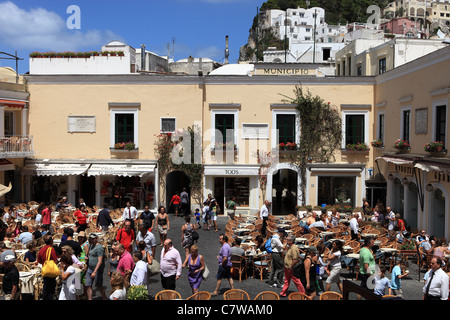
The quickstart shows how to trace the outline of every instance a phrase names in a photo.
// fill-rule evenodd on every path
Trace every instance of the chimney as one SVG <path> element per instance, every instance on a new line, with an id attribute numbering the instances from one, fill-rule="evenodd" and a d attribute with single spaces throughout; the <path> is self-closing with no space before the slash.
<path id="1" fill-rule="evenodd" d="M 202 58 L 199 58 L 199 64 L 198 68 L 199 67 L 198 71 L 198 75 L 201 76 L 203 75 L 203 71 Z"/>
<path id="2" fill-rule="evenodd" d="M 225 64 L 228 64 L 229 52 L 228 40 L 229 36 L 227 34 L 226 37 L 226 41 L 225 56 Z"/>
<path id="3" fill-rule="evenodd" d="M 146 56 L 145 45 L 143 44 L 141 44 L 141 70 L 144 71 L 146 70 Z"/>

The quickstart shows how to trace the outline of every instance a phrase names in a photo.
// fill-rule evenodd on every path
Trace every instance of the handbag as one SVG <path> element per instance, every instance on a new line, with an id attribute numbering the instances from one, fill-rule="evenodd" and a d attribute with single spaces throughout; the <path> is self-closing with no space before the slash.
<path id="1" fill-rule="evenodd" d="M 48 248 L 46 254 L 46 260 L 43 265 L 42 268 L 42 272 L 41 270 L 42 277 L 55 278 L 57 278 L 60 274 L 60 270 L 56 263 L 50 258 L 51 256 L 51 252 L 52 248 Z"/>
<path id="2" fill-rule="evenodd" d="M 199 239 L 199 235 L 197 231 L 195 230 L 193 230 L 191 236 L 192 234 L 192 238 L 195 242 L 196 241 Z"/>
<path id="3" fill-rule="evenodd" d="M 207 280 L 208 276 L 209 278 L 210 272 L 206 264 L 205 265 L 205 270 L 204 268 L 202 276 L 203 280 Z"/>
<path id="4" fill-rule="evenodd" d="M 155 259 L 153 259 L 151 264 L 148 263 L 147 266 L 147 275 L 148 277 L 152 277 L 160 273 L 160 263 Z"/>

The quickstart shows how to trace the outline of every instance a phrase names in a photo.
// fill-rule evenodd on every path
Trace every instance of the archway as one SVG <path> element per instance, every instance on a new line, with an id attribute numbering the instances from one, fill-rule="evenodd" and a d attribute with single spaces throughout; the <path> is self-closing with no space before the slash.
<path id="1" fill-rule="evenodd" d="M 406 205 L 405 212 L 405 218 L 406 224 L 410 226 L 411 230 L 413 229 L 417 229 L 418 225 L 418 190 L 417 185 L 413 182 L 409 182 L 406 189 L 405 200 Z"/>
<path id="2" fill-rule="evenodd" d="M 436 188 L 432 193 L 431 198 L 431 208 L 430 212 L 431 226 L 431 234 L 436 236 L 437 238 L 441 238 L 446 236 L 446 225 L 445 221 L 446 205 L 446 198 L 444 192 L 440 188 Z"/>
<path id="3" fill-rule="evenodd" d="M 183 190 L 183 188 L 186 188 L 186 192 L 190 195 L 190 184 L 190 180 L 184 172 L 180 171 L 172 171 L 166 175 L 166 208 L 170 214 L 175 212 L 174 208 L 169 207 L 169 204 L 173 196 L 178 193 L 179 195 Z M 190 203 L 188 203 L 188 208 L 190 208 Z M 190 197 L 189 195 L 189 201 Z"/>
<path id="4" fill-rule="evenodd" d="M 392 203 L 391 208 L 394 212 L 399 213 L 402 215 L 404 214 L 404 187 L 399 178 L 395 178 L 394 180 L 393 193 Z"/>
<path id="5" fill-rule="evenodd" d="M 270 202 L 272 202 L 272 214 L 277 215 L 287 215 L 295 212 L 295 206 L 299 205 L 300 192 L 301 194 L 300 185 L 299 169 L 296 165 L 289 163 L 278 163 L 268 170 L 267 179 L 266 199 Z"/>
<path id="6" fill-rule="evenodd" d="M 284 215 L 291 214 L 295 212 L 295 207 L 297 203 L 297 189 L 298 179 L 297 174 L 295 171 L 288 169 L 280 169 L 273 175 L 272 194 L 276 196 L 272 200 L 272 214 L 277 214 Z"/>

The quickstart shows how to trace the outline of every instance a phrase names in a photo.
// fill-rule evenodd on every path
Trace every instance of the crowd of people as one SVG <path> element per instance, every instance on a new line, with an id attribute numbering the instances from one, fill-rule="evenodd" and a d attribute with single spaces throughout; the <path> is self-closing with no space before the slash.
<path id="1" fill-rule="evenodd" d="M 42 272 L 42 290 L 39 298 L 43 300 L 64 300 L 93 299 L 93 290 L 98 289 L 103 300 L 127 300 L 127 290 L 132 286 L 148 286 L 150 278 L 159 275 L 162 287 L 168 290 L 175 290 L 183 269 L 187 269 L 187 278 L 193 294 L 198 292 L 203 280 L 210 274 L 203 255 L 199 253 L 198 240 L 198 230 L 218 232 L 217 214 L 222 210 L 210 193 L 201 208 L 195 210 L 192 219 L 191 212 L 184 205 L 185 195 L 172 198 L 170 206 L 174 205 L 174 218 L 181 216 L 184 220 L 180 232 L 180 245 L 184 253 L 177 250 L 168 235 L 170 220 L 166 207 L 160 206 L 154 215 L 147 205 L 140 212 L 128 201 L 118 224 L 114 222 L 107 207 L 99 209 L 93 222 L 82 199 L 74 210 L 64 197 L 54 206 L 50 204 L 40 204 L 32 224 L 23 225 L 20 212 L 12 206 L 4 213 L 0 222 L 0 271 L 3 275 L 3 291 L 7 300 L 18 299 L 19 273 L 15 265 L 18 258 L 14 248 L 19 244 L 28 250 L 21 259 L 31 266 L 40 266 L 43 272 L 46 263 L 51 260 L 61 269 L 57 277 Z M 344 252 L 340 241 L 322 241 L 300 253 L 294 235 L 288 235 L 282 230 L 268 237 L 268 223 L 271 212 L 271 204 L 266 200 L 256 217 L 263 223 L 254 247 L 270 255 L 269 287 L 281 289 L 279 296 L 285 297 L 292 281 L 298 290 L 312 299 L 336 285 L 339 291 L 343 292 L 341 273 Z M 433 255 L 429 262 L 429 269 L 424 277 L 423 299 L 448 299 L 450 270 L 443 257 L 450 252 L 450 247 L 444 239 L 430 236 L 423 230 L 413 237 L 401 216 L 379 202 L 371 213 L 371 220 L 389 231 L 389 237 L 400 243 L 413 242 L 420 254 Z M 361 237 L 360 223 L 369 212 L 353 213 L 349 223 L 351 239 L 362 242 L 358 261 L 361 286 L 368 289 L 368 280 L 373 278 L 372 287 L 374 293 L 381 296 L 387 294 L 403 298 L 401 279 L 408 275 L 407 264 L 404 260 L 397 260 L 389 279 L 384 266 L 376 268 L 373 237 Z M 217 262 L 216 286 L 211 296 L 218 295 L 224 279 L 228 281 L 229 288 L 234 289 L 232 256 L 245 256 L 245 251 L 239 238 L 230 239 L 226 233 L 219 233 L 218 238 L 220 246 Z M 339 213 L 335 208 L 329 213 L 324 209 L 319 213 L 312 211 L 306 215 L 299 211 L 295 217 L 302 229 L 302 234 L 308 234 L 312 229 L 327 230 L 336 227 L 340 220 Z M 58 232 L 52 222 L 52 212 L 57 210 L 70 212 L 75 226 L 64 228 L 59 244 L 54 244 L 54 237 Z M 230 221 L 236 220 L 236 204 L 233 196 L 225 205 Z M 113 232 L 112 244 L 104 241 L 103 235 Z M 105 290 L 105 281 L 109 281 L 112 291 L 107 295 Z M 161 256 L 155 257 L 158 244 L 161 248 Z M 104 279 L 105 270 L 110 279 Z M 155 236 L 157 232 L 159 236 L 159 245 Z"/>

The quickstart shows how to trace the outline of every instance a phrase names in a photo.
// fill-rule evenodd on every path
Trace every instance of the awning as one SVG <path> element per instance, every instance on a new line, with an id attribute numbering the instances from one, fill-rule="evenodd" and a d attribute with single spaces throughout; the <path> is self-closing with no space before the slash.
<path id="1" fill-rule="evenodd" d="M 15 170 L 15 166 L 11 162 L 6 159 L 0 159 L 0 171 L 2 171 Z"/>
<path id="2" fill-rule="evenodd" d="M 414 167 L 422 170 L 427 172 L 434 171 L 441 171 L 441 170 L 438 166 L 425 164 L 420 163 L 416 163 Z"/>
<path id="3" fill-rule="evenodd" d="M 1 98 L 0 99 L 0 105 L 5 105 L 9 107 L 22 108 L 24 108 L 25 107 L 27 102 L 26 101 L 16 100 L 12 100 Z"/>
<path id="4" fill-rule="evenodd" d="M 87 173 L 88 176 L 107 175 L 125 176 L 128 177 L 136 176 L 141 177 L 147 174 L 154 173 L 156 165 L 146 164 L 92 164 Z"/>
<path id="5" fill-rule="evenodd" d="M 400 158 L 386 156 L 382 156 L 375 159 L 375 161 L 380 159 L 385 161 L 388 162 L 393 163 L 399 165 L 412 164 L 415 162 L 412 160 L 408 160 Z"/>
<path id="6" fill-rule="evenodd" d="M 77 175 L 81 175 L 85 173 L 89 167 L 90 164 L 78 164 L 56 163 L 30 163 L 25 166 L 23 170 L 25 175 L 48 176 L 56 176 Z"/>

